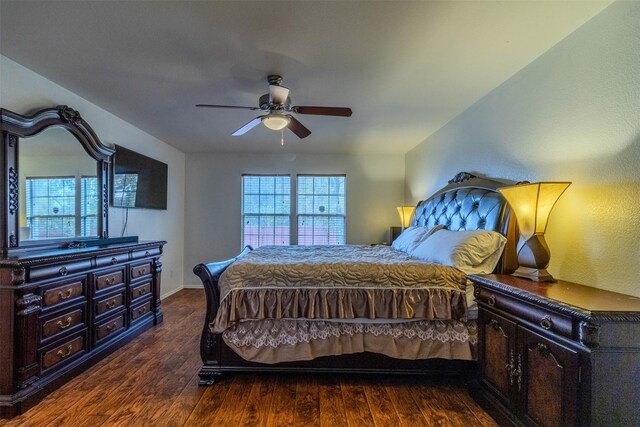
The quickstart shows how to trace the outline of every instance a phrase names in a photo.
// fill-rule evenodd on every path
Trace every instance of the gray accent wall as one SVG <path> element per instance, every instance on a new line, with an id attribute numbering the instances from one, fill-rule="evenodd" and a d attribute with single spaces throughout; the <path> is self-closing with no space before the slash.
<path id="1" fill-rule="evenodd" d="M 224 260 L 237 255 L 241 249 L 241 174 L 290 174 L 294 182 L 297 174 L 346 174 L 346 243 L 351 244 L 370 244 L 388 241 L 389 226 L 400 226 L 400 220 L 395 207 L 402 205 L 404 198 L 404 156 L 379 154 L 363 155 L 330 154 L 187 154 L 186 195 L 187 208 L 185 215 L 185 266 L 192 267 L 199 263 Z M 198 287 L 202 284 L 196 276 L 187 272 L 185 276 L 185 285 Z M 274 133 L 273 144 L 279 144 L 278 133 Z M 287 144 L 309 143 L 290 139 Z M 292 215 L 291 220 L 295 232 L 296 217 Z M 295 201 L 295 193 L 292 193 L 292 206 Z"/>

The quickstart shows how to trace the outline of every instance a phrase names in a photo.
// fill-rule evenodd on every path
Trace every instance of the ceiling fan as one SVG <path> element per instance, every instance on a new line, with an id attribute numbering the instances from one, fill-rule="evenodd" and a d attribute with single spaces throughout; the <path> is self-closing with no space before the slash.
<path id="1" fill-rule="evenodd" d="M 269 129 L 278 131 L 287 128 L 300 138 L 304 138 L 310 135 L 312 132 L 289 113 L 349 117 L 353 114 L 351 108 L 339 107 L 299 106 L 291 106 L 291 100 L 289 96 L 290 89 L 281 85 L 282 81 L 282 77 L 278 75 L 269 75 L 267 79 L 269 84 L 269 93 L 262 95 L 259 99 L 258 107 L 233 106 L 227 105 L 197 104 L 196 107 L 219 108 L 245 109 L 250 110 L 261 110 L 267 114 L 258 116 L 234 132 L 232 136 L 239 136 L 244 134 L 262 122 Z"/>

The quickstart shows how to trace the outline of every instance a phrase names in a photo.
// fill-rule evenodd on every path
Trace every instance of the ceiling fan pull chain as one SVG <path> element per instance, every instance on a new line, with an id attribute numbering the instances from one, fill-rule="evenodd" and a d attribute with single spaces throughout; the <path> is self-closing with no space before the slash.
<path id="1" fill-rule="evenodd" d="M 284 129 L 281 129 L 281 146 L 285 145 L 284 144 Z"/>

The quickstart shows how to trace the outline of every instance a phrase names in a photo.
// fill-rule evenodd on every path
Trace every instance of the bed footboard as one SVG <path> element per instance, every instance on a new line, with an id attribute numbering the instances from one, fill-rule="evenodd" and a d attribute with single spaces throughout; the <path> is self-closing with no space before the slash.
<path id="1" fill-rule="evenodd" d="M 200 353 L 203 365 L 199 373 L 199 385 L 211 385 L 221 373 L 220 366 L 220 346 L 221 338 L 220 334 L 214 334 L 210 332 L 209 325 L 216 317 L 220 302 L 220 295 L 218 285 L 218 280 L 226 268 L 239 258 L 247 254 L 252 250 L 251 246 L 247 246 L 239 255 L 231 259 L 219 262 L 204 264 L 199 264 L 194 267 L 193 271 L 202 281 L 205 290 L 207 309 L 200 342 Z"/>

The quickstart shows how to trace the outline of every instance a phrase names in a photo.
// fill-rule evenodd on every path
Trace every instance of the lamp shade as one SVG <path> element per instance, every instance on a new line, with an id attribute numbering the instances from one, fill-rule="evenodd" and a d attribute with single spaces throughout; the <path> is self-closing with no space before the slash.
<path id="1" fill-rule="evenodd" d="M 569 182 L 540 182 L 534 183 L 517 185 L 500 188 L 499 191 L 505 198 L 513 210 L 516 216 L 521 234 L 524 240 L 529 240 L 534 234 L 544 234 L 545 232 L 549 215 L 552 209 L 559 198 L 571 183 Z"/>
<path id="2" fill-rule="evenodd" d="M 401 207 L 397 207 L 398 212 L 400 216 L 402 227 L 405 228 L 409 227 L 411 220 L 413 214 L 415 210 L 415 206 L 399 206 Z"/>
<path id="3" fill-rule="evenodd" d="M 262 123 L 268 128 L 275 131 L 285 129 L 283 128 L 287 127 L 291 119 L 287 116 L 276 114 L 270 114 L 262 117 Z"/>

